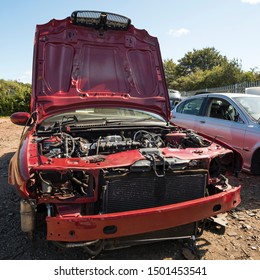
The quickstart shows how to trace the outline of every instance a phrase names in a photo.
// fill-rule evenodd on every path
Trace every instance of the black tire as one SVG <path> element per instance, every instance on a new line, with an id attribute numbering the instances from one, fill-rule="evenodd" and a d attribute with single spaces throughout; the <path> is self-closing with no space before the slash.
<path id="1" fill-rule="evenodd" d="M 260 149 L 258 149 L 254 154 L 252 158 L 251 165 L 251 173 L 254 175 L 260 175 Z"/>

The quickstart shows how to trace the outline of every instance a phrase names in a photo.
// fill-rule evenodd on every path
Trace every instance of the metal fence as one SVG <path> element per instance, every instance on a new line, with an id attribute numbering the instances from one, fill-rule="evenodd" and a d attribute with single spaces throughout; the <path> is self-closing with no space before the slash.
<path id="1" fill-rule="evenodd" d="M 221 87 L 213 88 L 208 88 L 192 91 L 182 92 L 182 95 L 185 96 L 191 96 L 198 92 L 222 92 L 239 93 L 243 93 L 245 92 L 245 88 L 251 87 L 255 87 L 260 86 L 260 79 L 259 81 L 251 82 L 245 82 L 238 84 L 229 85 Z"/>

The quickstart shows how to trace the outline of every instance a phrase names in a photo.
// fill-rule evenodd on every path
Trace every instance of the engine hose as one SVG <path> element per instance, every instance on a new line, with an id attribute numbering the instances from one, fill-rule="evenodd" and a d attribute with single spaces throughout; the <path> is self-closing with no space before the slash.
<path id="1" fill-rule="evenodd" d="M 74 138 L 70 135 L 66 133 L 62 132 L 61 137 L 63 140 L 64 138 L 65 146 L 65 153 L 66 157 L 71 157 L 71 156 L 73 153 L 75 149 L 75 142 Z M 71 146 L 70 150 L 69 152 L 68 141 L 68 137 L 71 141 L 72 147 Z"/>
<path id="2" fill-rule="evenodd" d="M 85 183 L 84 183 L 76 178 L 69 172 L 68 173 L 69 180 L 70 178 L 71 180 L 72 181 L 78 185 L 82 188 L 88 189 L 90 187 Z"/>

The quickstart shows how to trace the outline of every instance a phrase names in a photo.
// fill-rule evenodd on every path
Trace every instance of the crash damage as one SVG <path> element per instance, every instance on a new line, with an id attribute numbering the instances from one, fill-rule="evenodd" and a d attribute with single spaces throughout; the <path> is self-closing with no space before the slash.
<path id="1" fill-rule="evenodd" d="M 196 237 L 202 232 L 205 219 L 234 208 L 240 203 L 240 187 L 230 185 L 226 176 L 237 173 L 241 167 L 241 156 L 227 147 L 198 135 L 193 131 L 179 128 L 170 123 L 170 107 L 157 39 L 150 36 L 146 31 L 135 29 L 127 18 L 111 14 L 102 13 L 74 12 L 71 17 L 61 21 L 53 20 L 49 24 L 37 26 L 34 62 L 32 103 L 32 114 L 16 113 L 10 118 L 17 124 L 28 124 L 28 130 L 23 136 L 19 149 L 11 161 L 9 169 L 9 182 L 16 186 L 21 198 L 21 225 L 24 232 L 32 233 L 35 226 L 35 218 L 40 210 L 45 212 L 47 225 L 46 238 L 59 246 L 68 247 L 82 246 L 88 250 L 89 254 L 96 255 L 102 250 L 161 240 Z"/>

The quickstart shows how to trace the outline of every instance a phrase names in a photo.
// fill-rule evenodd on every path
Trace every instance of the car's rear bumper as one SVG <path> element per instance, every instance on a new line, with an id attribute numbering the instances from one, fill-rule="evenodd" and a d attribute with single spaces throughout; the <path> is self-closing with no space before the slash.
<path id="1" fill-rule="evenodd" d="M 228 211 L 236 207 L 240 202 L 240 187 L 235 187 L 228 191 L 207 197 L 197 199 L 180 203 L 160 207 L 138 210 L 107 214 L 82 216 L 76 213 L 68 213 L 68 209 L 63 213 L 61 212 L 59 216 L 46 218 L 47 224 L 47 239 L 55 241 L 76 242 L 100 239 L 116 238 L 161 230 L 175 227 L 204 219 L 222 212 Z"/>

